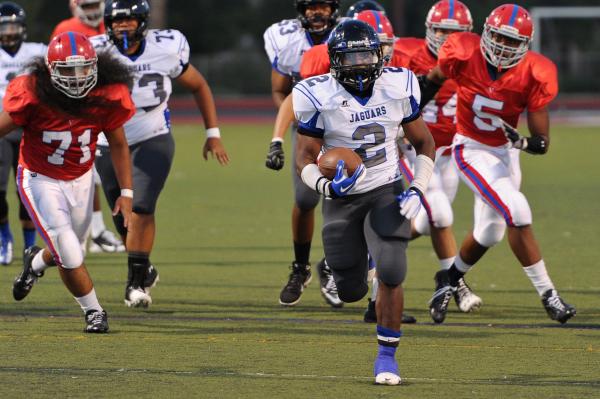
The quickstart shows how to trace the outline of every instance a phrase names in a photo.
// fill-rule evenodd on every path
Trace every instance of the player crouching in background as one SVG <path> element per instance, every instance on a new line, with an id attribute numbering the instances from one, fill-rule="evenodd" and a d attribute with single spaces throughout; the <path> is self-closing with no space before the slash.
<path id="1" fill-rule="evenodd" d="M 28 67 L 29 74 L 15 78 L 9 85 L 3 102 L 4 110 L 0 115 L 0 137 L 20 126 L 24 131 L 20 152 L 17 183 L 20 196 L 47 247 L 43 249 L 33 246 L 25 252 L 23 270 L 13 282 L 13 295 L 16 300 L 22 300 L 28 295 L 37 279 L 43 275 L 46 268 L 57 265 L 64 283 L 84 311 L 86 324 L 85 333 L 108 333 L 107 315 L 99 303 L 90 277 L 84 264 L 84 253 L 82 248 L 92 217 L 93 179 L 92 171 L 98 134 L 103 131 L 108 139 L 121 190 L 121 194 L 113 210 L 113 214 L 121 213 L 127 224 L 131 215 L 133 192 L 129 151 L 122 126 L 136 112 L 128 90 L 132 80 L 129 70 L 115 59 L 105 55 L 98 58 L 89 40 L 81 34 L 68 32 L 59 35 L 50 42 L 45 59 L 38 57 Z"/>

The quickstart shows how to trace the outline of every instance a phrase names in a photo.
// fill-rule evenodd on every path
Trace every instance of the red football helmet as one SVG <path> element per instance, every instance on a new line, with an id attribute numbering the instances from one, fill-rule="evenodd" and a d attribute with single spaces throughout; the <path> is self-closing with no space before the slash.
<path id="1" fill-rule="evenodd" d="M 365 22 L 374 28 L 375 32 L 378 34 L 381 44 L 383 52 L 384 62 L 387 63 L 392 59 L 395 37 L 391 23 L 384 13 L 379 11 L 367 10 L 354 15 L 354 19 Z"/>
<path id="2" fill-rule="evenodd" d="M 500 70 L 510 68 L 516 66 L 526 54 L 534 34 L 534 27 L 530 16 L 527 10 L 515 4 L 506 4 L 500 6 L 493 10 L 486 20 L 481 40 L 481 49 L 486 61 Z"/>
<path id="3" fill-rule="evenodd" d="M 46 56 L 46 64 L 50 73 L 51 80 L 55 88 L 71 98 L 84 98 L 96 84 L 98 75 L 97 70 L 97 54 L 88 38 L 79 33 L 73 32 L 65 32 L 53 38 L 49 44 Z"/>
<path id="4" fill-rule="evenodd" d="M 441 0 L 433 5 L 427 15 L 425 24 L 426 28 L 426 39 L 427 45 L 431 52 L 437 56 L 438 50 L 447 38 L 447 34 L 442 34 L 436 33 L 436 29 L 456 31 L 471 31 L 473 26 L 473 22 L 470 11 L 465 4 L 456 0 Z"/>

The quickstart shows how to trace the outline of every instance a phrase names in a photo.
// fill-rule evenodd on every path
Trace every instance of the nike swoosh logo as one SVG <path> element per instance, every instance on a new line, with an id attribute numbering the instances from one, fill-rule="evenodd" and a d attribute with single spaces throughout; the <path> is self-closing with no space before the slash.
<path id="1" fill-rule="evenodd" d="M 350 190 L 354 185 L 351 185 L 347 187 L 341 187 L 340 190 L 343 194 L 344 193 Z"/>

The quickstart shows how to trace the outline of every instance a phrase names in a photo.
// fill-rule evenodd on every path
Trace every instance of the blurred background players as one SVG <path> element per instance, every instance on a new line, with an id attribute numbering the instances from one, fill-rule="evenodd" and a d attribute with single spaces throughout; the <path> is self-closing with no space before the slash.
<path id="1" fill-rule="evenodd" d="M 410 236 L 410 218 L 416 216 L 433 169 L 434 145 L 433 139 L 421 117 L 418 104 L 420 99 L 419 87 L 415 76 L 410 70 L 402 68 L 383 68 L 384 58 L 378 36 L 372 27 L 362 21 L 348 20 L 335 27 L 328 44 L 331 61 L 331 73 L 301 81 L 293 89 L 293 107 L 298 122 L 297 156 L 296 160 L 297 170 L 308 187 L 330 199 L 323 202 L 323 228 L 322 235 L 326 258 L 333 272 L 340 298 L 345 302 L 354 302 L 363 298 L 368 291 L 367 281 L 368 267 L 367 255 L 371 254 L 376 265 L 380 286 L 377 297 L 377 327 L 378 353 L 374 366 L 375 384 L 398 385 L 401 381 L 395 354 L 401 335 L 401 317 L 403 310 L 403 281 L 407 272 L 406 250 Z M 336 147 L 352 148 L 362 159 L 363 163 L 350 177 L 344 174 L 344 160 L 339 160 L 335 177 L 332 181 L 322 175 L 316 163 L 319 154 Z M 415 178 L 407 190 L 402 192 L 401 176 L 398 170 L 398 154 L 396 140 L 404 133 L 417 152 Z"/>
<path id="2" fill-rule="evenodd" d="M 3 102 L 4 110 L 0 115 L 0 136 L 12 131 L 20 125 L 23 129 L 17 181 L 20 196 L 46 245 L 45 249 L 34 246 L 27 249 L 24 258 L 24 268 L 13 283 L 14 300 L 22 300 L 27 296 L 36 280 L 43 275 L 46 268 L 57 265 L 63 282 L 83 310 L 86 324 L 85 333 L 108 333 L 107 315 L 98 301 L 92 281 L 85 266 L 83 248 L 92 215 L 93 179 L 92 168 L 98 134 L 104 132 L 111 146 L 112 158 L 119 181 L 120 193 L 112 212 L 121 214 L 127 225 L 131 215 L 132 193 L 131 164 L 126 140 L 122 125 L 136 112 L 127 88 L 131 81 L 131 72 L 112 57 L 103 56 L 99 60 L 89 40 L 81 34 L 70 32 L 58 35 L 50 42 L 45 59 L 41 57 L 36 58 L 29 68 L 29 74 L 15 78 L 8 86 Z"/>
<path id="3" fill-rule="evenodd" d="M 413 222 L 413 238 L 423 235 L 430 235 L 433 247 L 439 261 L 441 269 L 448 269 L 453 263 L 457 253 L 457 244 L 452 230 L 453 214 L 451 204 L 455 198 L 458 186 L 458 176 L 451 155 L 452 140 L 457 130 L 456 123 L 456 82 L 448 78 L 432 100 L 423 105 L 423 118 L 434 138 L 436 146 L 436 155 L 434 172 L 425 196 L 428 206 L 423 207 Z M 410 38 L 401 38 L 396 41 L 394 48 L 394 58 L 398 64 L 407 67 L 418 75 L 424 76 L 437 65 L 437 55 L 440 47 L 451 33 L 472 31 L 473 23 L 470 11 L 462 2 L 455 0 L 443 0 L 434 4 L 427 15 L 425 24 L 426 30 L 426 39 Z M 458 288 L 454 293 L 456 304 L 461 311 L 468 312 L 478 309 L 482 303 L 481 298 L 474 294 L 462 277 L 458 282 Z M 401 160 L 400 165 L 404 176 L 410 181 L 413 177 L 409 162 L 415 159 L 408 146 L 403 146 L 405 159 Z"/>
<path id="4" fill-rule="evenodd" d="M 300 79 L 300 66 L 303 53 L 313 46 L 324 42 L 337 22 L 340 0 L 295 0 L 295 5 L 299 16 L 295 19 L 284 20 L 269 27 L 264 34 L 265 49 L 272 65 L 271 78 L 272 98 L 278 109 L 290 93 L 294 83 Z M 291 265 L 291 271 L 287 283 L 280 292 L 279 303 L 285 306 L 293 306 L 299 302 L 302 292 L 312 279 L 310 253 L 314 229 L 315 209 L 319 202 L 320 196 L 303 183 L 297 173 L 293 172 L 294 202 L 292 213 L 292 235 L 295 258 Z M 338 307 L 344 305 L 339 299 L 330 270 L 323 258 L 317 266 L 319 274 L 322 295 L 331 306 Z M 283 139 L 277 136 L 271 142 L 265 166 L 275 170 L 283 168 Z M 296 135 L 292 133 L 293 150 Z"/>
<path id="5" fill-rule="evenodd" d="M 153 302 L 149 291 L 159 280 L 158 270 L 151 264 L 150 257 L 156 235 L 155 214 L 158 199 L 170 171 L 174 154 L 174 142 L 171 132 L 170 116 L 167 104 L 172 91 L 172 80 L 177 81 L 192 94 L 204 120 L 207 138 L 203 150 L 203 158 L 208 160 L 208 152 L 223 166 L 230 161 L 221 141 L 215 105 L 209 85 L 196 68 L 189 63 L 189 45 L 184 35 L 176 30 L 148 30 L 149 6 L 145 0 L 113 0 L 107 2 L 104 17 L 107 34 L 94 37 L 92 41 L 99 52 L 108 52 L 119 59 L 136 73 L 132 88 L 132 97 L 136 107 L 136 114 L 124 127 L 131 154 L 134 192 L 133 211 L 130 226 L 125 225 L 121 217 L 115 217 L 115 226 L 125 241 L 128 253 L 128 277 L 125 294 L 125 302 L 129 307 L 148 306 Z M 101 136 L 98 142 L 99 153 L 96 164 L 108 202 L 112 207 L 119 198 L 119 186 L 117 177 L 109 156 L 111 152 L 106 139 Z"/>
<path id="6" fill-rule="evenodd" d="M 423 82 L 423 103 L 427 102 L 446 79 L 454 79 L 458 85 L 457 114 L 457 132 L 453 141 L 453 157 L 461 177 L 478 199 L 475 205 L 475 222 L 473 231 L 467 235 L 452 266 L 435 274 L 436 290 L 430 302 L 430 312 L 434 321 L 440 323 L 444 320 L 449 299 L 457 288 L 460 280 L 491 247 L 501 241 L 506 229 L 510 247 L 537 291 L 550 318 L 563 323 L 575 315 L 576 309 L 562 300 L 550 278 L 532 229 L 532 213 L 527 199 L 519 190 L 519 184 L 511 173 L 510 148 L 517 148 L 532 154 L 545 154 L 549 145 L 549 118 L 547 106 L 558 93 L 557 73 L 555 65 L 546 57 L 528 50 L 534 31 L 530 15 L 524 8 L 513 4 L 505 4 L 493 10 L 486 20 L 482 37 L 468 32 L 451 34 L 440 49 L 438 57 L 439 66 L 434 68 Z M 525 109 L 531 137 L 521 137 L 515 129 L 520 115 Z"/>
<path id="7" fill-rule="evenodd" d="M 71 18 L 61 21 L 55 28 L 51 36 L 51 38 L 61 33 L 69 31 L 79 32 L 87 37 L 103 34 L 105 30 L 103 18 L 104 16 L 105 2 L 102 0 L 69 0 L 69 7 L 73 15 Z"/>
<path id="8" fill-rule="evenodd" d="M 69 0 L 69 7 L 73 16 L 59 23 L 55 28 L 51 36 L 51 38 L 61 33 L 69 31 L 78 32 L 89 38 L 93 36 L 105 33 L 104 21 L 103 21 L 105 5 L 104 0 Z M 121 252 L 125 251 L 125 247 L 123 243 L 112 231 L 108 230 L 105 224 L 101 208 L 100 194 L 101 190 L 100 178 L 94 166 L 94 173 L 95 185 L 93 209 L 94 209 L 90 231 L 91 241 L 89 245 L 89 250 L 91 253 L 106 252 Z"/>
<path id="9" fill-rule="evenodd" d="M 26 17 L 25 12 L 21 6 L 12 2 L 1 2 L 0 8 L 0 100 L 4 97 L 9 82 L 22 72 L 23 68 L 33 57 L 46 55 L 46 45 L 39 43 L 25 42 L 27 36 Z M 10 229 L 8 216 L 7 187 L 10 178 L 16 175 L 19 155 L 19 146 L 23 130 L 19 128 L 0 139 L 0 264 L 7 265 L 13 261 L 13 237 Z M 36 237 L 35 227 L 27 211 L 19 199 L 19 216 L 23 233 L 24 250 L 34 245 Z"/>

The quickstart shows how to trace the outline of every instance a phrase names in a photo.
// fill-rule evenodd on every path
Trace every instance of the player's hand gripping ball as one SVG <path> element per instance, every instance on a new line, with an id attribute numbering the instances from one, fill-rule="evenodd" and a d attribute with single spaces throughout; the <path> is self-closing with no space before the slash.
<path id="1" fill-rule="evenodd" d="M 327 150 L 318 160 L 318 166 L 321 173 L 329 180 L 333 180 L 336 174 L 336 170 L 339 160 L 343 160 L 345 165 L 345 171 L 347 176 L 352 176 L 358 167 L 362 164 L 362 160 L 358 154 L 351 149 L 342 147 L 337 147 Z"/>

